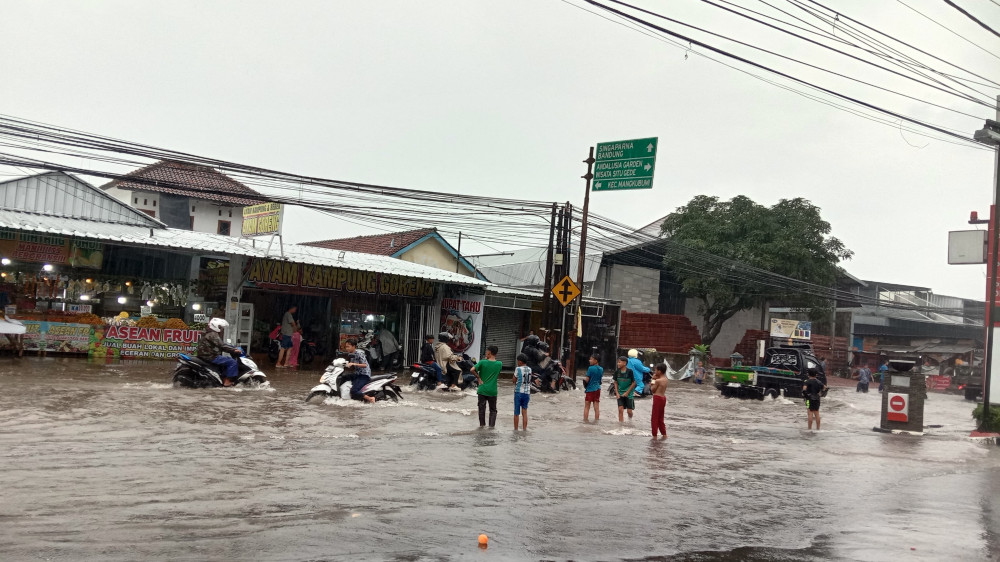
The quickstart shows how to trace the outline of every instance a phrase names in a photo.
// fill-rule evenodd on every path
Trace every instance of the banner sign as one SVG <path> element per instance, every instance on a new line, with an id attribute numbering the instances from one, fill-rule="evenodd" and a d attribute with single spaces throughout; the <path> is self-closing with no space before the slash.
<path id="1" fill-rule="evenodd" d="M 90 351 L 92 357 L 146 358 L 161 359 L 174 359 L 180 353 L 193 354 L 196 350 L 198 342 L 203 332 L 198 330 L 108 326 L 96 330 Z"/>
<path id="2" fill-rule="evenodd" d="M 477 355 L 483 336 L 483 313 L 485 302 L 485 294 L 479 294 L 464 292 L 459 292 L 442 300 L 441 311 L 441 331 L 450 333 L 454 338 L 449 345 L 457 354 L 472 351 L 471 355 Z"/>
<path id="3" fill-rule="evenodd" d="M 772 318 L 770 325 L 770 336 L 775 338 L 786 339 L 811 340 L 811 322 L 807 321 L 800 321 L 785 319 Z"/>
<path id="4" fill-rule="evenodd" d="M 284 206 L 279 203 L 266 203 L 243 207 L 242 236 L 250 237 L 255 236 L 280 233 L 280 229 L 283 215 Z"/>
<path id="5" fill-rule="evenodd" d="M 268 288 L 297 287 L 307 289 L 339 291 L 351 293 L 420 298 L 429 299 L 435 296 L 438 283 L 434 281 L 385 273 L 367 272 L 337 267 L 302 264 L 266 259 L 255 259 L 250 261 L 246 275 L 247 281 L 257 287 Z"/>
<path id="6" fill-rule="evenodd" d="M 51 322 L 32 320 L 18 320 L 24 325 L 26 332 L 23 336 L 24 351 L 43 351 L 47 353 L 87 353 L 94 328 L 90 325 Z M 10 348 L 10 342 L 4 339 L 0 341 L 0 347 Z"/>
<path id="7" fill-rule="evenodd" d="M 98 269 L 102 267 L 103 257 L 103 243 L 71 239 L 67 237 L 14 231 L 3 229 L 0 233 L 0 256 L 16 261 L 55 264 Z"/>

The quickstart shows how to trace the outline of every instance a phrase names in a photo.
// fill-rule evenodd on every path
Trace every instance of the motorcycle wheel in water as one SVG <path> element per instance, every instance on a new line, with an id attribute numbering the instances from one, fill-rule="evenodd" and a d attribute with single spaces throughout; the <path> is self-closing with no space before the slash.
<path id="1" fill-rule="evenodd" d="M 225 386 L 222 377 L 222 367 L 185 354 L 180 353 L 173 377 L 173 386 L 179 388 L 212 388 Z M 249 357 L 244 356 L 238 351 L 234 351 L 231 355 L 236 359 L 239 375 L 232 385 L 251 386 L 262 386 L 269 385 L 266 376 Z"/>
<path id="2" fill-rule="evenodd" d="M 312 388 L 306 399 L 307 403 L 316 404 L 322 403 L 329 398 L 336 398 L 344 400 L 351 400 L 350 392 L 354 379 L 354 373 L 348 372 L 346 368 L 348 361 L 343 358 L 337 358 L 326 370 L 320 380 L 320 384 Z M 397 402 L 403 398 L 401 388 L 395 384 L 397 377 L 393 375 L 376 375 L 362 388 L 361 393 L 374 398 L 376 402 L 387 400 Z"/>

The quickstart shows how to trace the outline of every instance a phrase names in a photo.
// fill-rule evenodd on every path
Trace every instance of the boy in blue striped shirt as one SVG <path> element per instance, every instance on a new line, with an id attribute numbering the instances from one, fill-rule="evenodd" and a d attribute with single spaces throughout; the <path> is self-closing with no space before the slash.
<path id="1" fill-rule="evenodd" d="M 526 365 L 528 358 L 524 353 L 517 356 L 517 367 L 514 374 L 513 381 L 515 383 L 514 404 L 514 428 L 516 432 L 519 428 L 519 415 L 523 421 L 523 429 L 526 431 L 528 423 L 528 404 L 530 399 L 531 379 L 532 372 L 531 368 Z"/>

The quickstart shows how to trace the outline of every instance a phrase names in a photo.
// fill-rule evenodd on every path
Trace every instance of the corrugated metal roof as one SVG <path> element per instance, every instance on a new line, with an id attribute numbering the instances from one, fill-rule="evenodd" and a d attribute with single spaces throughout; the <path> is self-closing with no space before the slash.
<path id="1" fill-rule="evenodd" d="M 27 213 L 104 222 L 128 224 L 156 228 L 164 225 L 148 215 L 118 200 L 77 177 L 61 172 L 49 172 L 0 182 L 0 208 Z"/>
<path id="2" fill-rule="evenodd" d="M 0 209 L 0 228 L 39 232 L 131 245 L 177 249 L 217 255 L 242 255 L 247 257 L 281 259 L 279 245 L 274 243 L 268 255 L 267 244 L 258 241 L 255 247 L 250 240 L 208 233 L 168 228 L 151 228 L 32 214 Z M 463 285 L 488 286 L 488 282 L 449 271 L 384 256 L 284 243 L 284 259 L 299 263 L 336 266 L 365 271 L 389 273 Z"/>

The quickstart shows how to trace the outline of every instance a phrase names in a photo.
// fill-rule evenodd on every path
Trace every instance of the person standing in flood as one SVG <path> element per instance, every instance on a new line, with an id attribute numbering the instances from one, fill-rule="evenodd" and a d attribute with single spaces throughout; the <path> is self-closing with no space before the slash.
<path id="1" fill-rule="evenodd" d="M 519 415 L 523 420 L 523 428 L 526 432 L 528 421 L 528 406 L 530 399 L 531 381 L 532 369 L 526 365 L 528 358 L 524 353 L 517 356 L 517 367 L 514 374 L 513 381 L 515 383 L 514 404 L 514 428 L 516 432 L 519 428 Z"/>
<path id="2" fill-rule="evenodd" d="M 485 407 L 489 404 L 489 427 L 495 427 L 497 412 L 497 397 L 498 393 L 497 380 L 503 364 L 495 358 L 498 351 L 497 346 L 490 345 L 486 351 L 486 358 L 480 361 L 473 367 L 472 371 L 477 378 L 478 410 L 480 427 L 486 427 Z"/>
<path id="3" fill-rule="evenodd" d="M 595 418 L 595 422 L 599 420 L 599 406 L 602 380 L 604 372 L 603 368 L 598 364 L 599 360 L 596 355 L 592 355 L 589 360 L 589 365 L 585 379 L 585 396 L 584 419 L 585 423 L 589 421 L 589 413 L 592 403 L 594 408 Z"/>
<path id="4" fill-rule="evenodd" d="M 614 385 L 618 403 L 618 415 L 620 423 L 624 423 L 624 414 L 627 409 L 629 421 L 633 418 L 634 404 L 633 392 L 636 386 L 635 376 L 631 369 L 627 367 L 628 361 L 627 357 L 623 356 L 618 358 L 617 365 L 617 369 L 614 374 L 615 386 Z"/>
<path id="5" fill-rule="evenodd" d="M 822 392 L 828 387 L 817 379 L 817 369 L 811 368 L 807 370 L 808 378 L 803 385 L 802 391 L 808 411 L 807 410 L 808 424 L 808 429 L 812 429 L 813 422 L 815 419 L 816 429 L 819 430 L 821 420 L 819 412 Z"/>
<path id="6" fill-rule="evenodd" d="M 280 349 L 276 364 L 276 368 L 284 368 L 288 367 L 288 354 L 293 344 L 292 337 L 297 326 L 294 315 L 297 311 L 297 306 L 293 305 L 287 309 L 282 318 L 280 329 Z"/>
<path id="7" fill-rule="evenodd" d="M 298 368 L 298 361 L 302 339 L 301 328 L 297 326 L 292 335 L 292 346 L 286 359 L 287 366 L 291 368 Z"/>
<path id="8" fill-rule="evenodd" d="M 667 386 L 666 365 L 662 363 L 656 365 L 654 377 L 651 382 L 650 389 L 653 396 L 653 402 L 651 422 L 652 434 L 653 439 L 656 439 L 658 432 L 662 434 L 662 439 L 666 439 L 667 435 L 665 425 L 665 410 L 666 402 L 665 393 Z"/>

